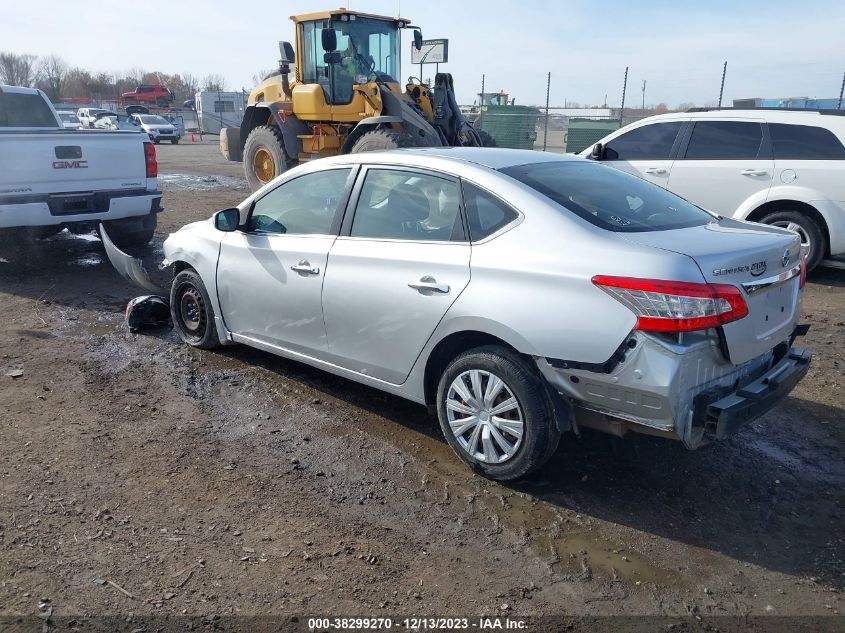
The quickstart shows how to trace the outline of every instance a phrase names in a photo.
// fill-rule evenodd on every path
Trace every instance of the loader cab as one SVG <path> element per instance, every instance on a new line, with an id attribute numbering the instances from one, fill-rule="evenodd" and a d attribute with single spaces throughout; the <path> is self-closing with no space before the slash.
<path id="1" fill-rule="evenodd" d="M 343 105 L 351 103 L 354 94 L 353 87 L 373 81 L 395 83 L 399 73 L 399 29 L 405 25 L 401 19 L 371 17 L 352 13 L 338 13 L 319 19 L 297 20 L 297 32 L 300 81 L 306 84 L 318 84 L 322 87 L 327 105 Z"/>

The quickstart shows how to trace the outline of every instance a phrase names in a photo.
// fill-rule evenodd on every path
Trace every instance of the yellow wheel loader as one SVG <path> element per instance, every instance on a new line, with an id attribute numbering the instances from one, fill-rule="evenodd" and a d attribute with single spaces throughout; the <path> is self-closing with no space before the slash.
<path id="1" fill-rule="evenodd" d="M 281 41 L 279 71 L 271 74 L 251 92 L 240 128 L 223 128 L 220 138 L 221 151 L 228 160 L 242 161 L 248 182 L 254 191 L 300 162 L 340 154 L 408 147 L 493 145 L 493 139 L 470 124 L 461 114 L 455 99 L 451 75 L 438 72 L 433 90 L 419 79 L 410 78 L 404 89 L 396 79 L 400 71 L 400 29 L 413 28 L 414 46 L 419 50 L 422 40 L 421 32 L 406 19 L 355 12 L 342 8 L 338 10 L 292 16 L 296 31 L 295 47 Z"/>

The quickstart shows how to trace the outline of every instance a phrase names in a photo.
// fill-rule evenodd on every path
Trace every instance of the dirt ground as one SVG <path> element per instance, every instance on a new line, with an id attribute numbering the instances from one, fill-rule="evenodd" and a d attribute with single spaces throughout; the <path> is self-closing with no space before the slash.
<path id="1" fill-rule="evenodd" d="M 124 325 L 123 308 L 137 292 L 112 270 L 98 241 L 65 234 L 0 253 L 0 616 L 118 616 L 128 621 L 147 615 L 519 615 L 831 615 L 843 613 L 845 539 L 845 272 L 822 269 L 810 277 L 804 300 L 805 321 L 813 326 L 803 342 L 815 355 L 809 374 L 786 402 L 731 440 L 692 453 L 669 441 L 644 437 L 619 440 L 593 433 L 565 437 L 549 466 L 529 480 L 506 487 L 474 476 L 456 459 L 423 407 L 241 345 L 207 353 L 187 348 L 168 328 L 133 336 Z M 207 143 L 157 147 L 165 197 L 156 240 L 143 254 L 152 269 L 161 259 L 161 240 L 180 226 L 240 201 L 248 193 L 240 166 L 219 157 L 213 136 Z"/>

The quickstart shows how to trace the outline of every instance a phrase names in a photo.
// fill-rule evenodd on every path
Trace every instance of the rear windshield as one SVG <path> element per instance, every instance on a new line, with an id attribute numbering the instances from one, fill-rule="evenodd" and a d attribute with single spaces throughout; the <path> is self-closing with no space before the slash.
<path id="1" fill-rule="evenodd" d="M 58 128 L 57 122 L 50 107 L 39 94 L 32 94 L 5 92 L 0 92 L 0 127 L 47 128 Z"/>
<path id="2" fill-rule="evenodd" d="M 500 171 L 523 183 L 596 226 L 613 232 L 637 232 L 667 230 L 704 225 L 715 220 L 710 214 L 662 188 L 619 170 L 590 161 L 572 161 L 537 163 L 505 168 Z"/>

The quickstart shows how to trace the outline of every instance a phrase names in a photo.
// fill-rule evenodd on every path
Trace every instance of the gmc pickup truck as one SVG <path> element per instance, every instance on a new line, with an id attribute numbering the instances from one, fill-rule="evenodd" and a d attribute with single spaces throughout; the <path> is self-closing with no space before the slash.
<path id="1" fill-rule="evenodd" d="M 76 233 L 92 232 L 102 221 L 116 244 L 126 247 L 146 244 L 152 239 L 156 226 L 156 214 L 161 211 L 161 192 L 157 187 L 157 165 L 155 149 L 145 133 L 132 131 L 66 130 L 43 91 L 35 89 L 0 85 L 0 239 L 14 241 L 16 233 L 26 233 L 35 237 L 45 237 L 66 228 Z"/>

